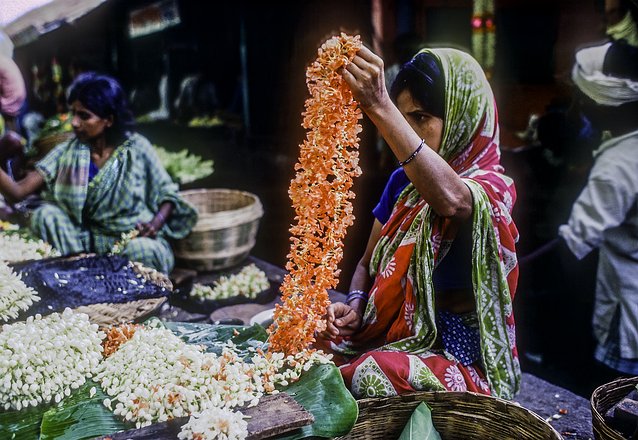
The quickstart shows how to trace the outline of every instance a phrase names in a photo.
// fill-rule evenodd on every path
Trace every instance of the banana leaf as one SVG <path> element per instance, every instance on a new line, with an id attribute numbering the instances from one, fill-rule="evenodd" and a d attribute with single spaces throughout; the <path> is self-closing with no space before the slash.
<path id="1" fill-rule="evenodd" d="M 103 405 L 103 400 L 108 397 L 97 383 L 90 380 L 58 405 L 45 412 L 42 420 L 40 440 L 62 439 L 67 440 L 77 440 L 88 439 L 132 428 L 132 424 L 125 424 Z M 95 396 L 90 397 L 90 390 L 94 386 L 96 390 Z"/>
<path id="2" fill-rule="evenodd" d="M 315 422 L 288 436 L 282 437 L 282 439 L 291 440 L 300 439 L 308 437 L 324 437 L 329 438 L 344 435 L 352 429 L 358 417 L 358 404 L 346 387 L 338 368 L 333 364 L 315 365 L 308 371 L 303 373 L 299 381 L 280 389 L 290 395 L 308 411 L 314 415 Z"/>
<path id="3" fill-rule="evenodd" d="M 436 430 L 433 423 L 430 408 L 425 402 L 421 402 L 415 409 L 403 430 L 399 440 L 442 440 L 439 434 Z"/>
<path id="4" fill-rule="evenodd" d="M 42 407 L 31 407 L 18 411 L 0 411 L 0 439 L 38 440 L 40 432 L 40 426 L 43 415 L 49 406 Z"/>
<path id="5" fill-rule="evenodd" d="M 253 354 L 248 348 L 265 348 L 264 344 L 268 337 L 266 330 L 261 326 L 257 324 L 250 327 L 229 325 L 218 325 L 191 323 L 175 322 L 163 322 L 164 325 L 176 335 L 189 344 L 197 344 L 205 346 L 207 352 L 221 354 L 224 344 L 229 340 L 234 343 L 241 358 L 245 359 Z"/>

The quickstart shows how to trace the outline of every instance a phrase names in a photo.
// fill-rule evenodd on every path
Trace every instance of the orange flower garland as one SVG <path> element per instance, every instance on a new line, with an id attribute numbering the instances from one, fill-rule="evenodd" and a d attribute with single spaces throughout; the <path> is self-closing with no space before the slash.
<path id="1" fill-rule="evenodd" d="M 134 335 L 137 329 L 141 328 L 142 326 L 138 324 L 130 324 L 124 323 L 118 326 L 111 326 L 106 332 L 106 338 L 102 341 L 103 350 L 102 355 L 106 358 L 110 356 L 118 350 L 121 345 L 131 339 Z"/>
<path id="2" fill-rule="evenodd" d="M 330 302 L 327 290 L 337 285 L 340 271 L 337 267 L 343 256 L 342 246 L 347 227 L 354 223 L 351 200 L 356 196 L 351 190 L 353 178 L 362 174 L 358 162 L 358 134 L 362 129 L 358 121 L 363 116 L 350 90 L 338 70 L 352 60 L 361 46 L 360 37 L 342 34 L 326 41 L 318 50 L 318 58 L 307 68 L 306 81 L 311 97 L 306 100 L 302 126 L 308 130 L 307 137 L 300 146 L 299 160 L 295 166 L 296 176 L 291 182 L 289 192 L 297 224 L 291 227 L 291 247 L 286 268 L 288 272 L 281 285 L 282 305 L 277 305 L 274 314 L 274 323 L 269 330 L 270 351 L 295 354 L 306 349 L 315 341 L 314 333 L 325 328 L 323 317 Z"/>

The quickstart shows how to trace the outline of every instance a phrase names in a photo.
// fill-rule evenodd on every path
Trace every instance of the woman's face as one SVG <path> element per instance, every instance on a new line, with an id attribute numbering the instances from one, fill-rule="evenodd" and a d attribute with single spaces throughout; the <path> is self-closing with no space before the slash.
<path id="1" fill-rule="evenodd" d="M 441 145 L 443 130 L 443 119 L 432 115 L 424 110 L 423 106 L 413 98 L 409 90 L 406 89 L 399 93 L 397 100 L 397 106 L 400 111 L 413 129 L 426 143 L 435 152 L 439 151 Z"/>
<path id="2" fill-rule="evenodd" d="M 84 143 L 89 143 L 105 135 L 105 129 L 112 126 L 112 117 L 107 118 L 103 118 L 88 110 L 80 101 L 76 100 L 71 105 L 72 119 L 71 123 L 75 134 L 80 141 Z"/>

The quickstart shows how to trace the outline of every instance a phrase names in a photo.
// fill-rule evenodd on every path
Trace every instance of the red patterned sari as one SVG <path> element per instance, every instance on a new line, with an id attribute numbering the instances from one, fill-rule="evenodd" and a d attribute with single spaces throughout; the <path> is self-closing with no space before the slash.
<path id="1" fill-rule="evenodd" d="M 465 390 L 512 398 L 518 390 L 520 379 L 512 304 L 518 276 L 515 248 L 518 232 L 510 216 L 516 193 L 512 180 L 502 174 L 498 141 L 499 135 L 496 108 L 490 87 L 476 61 L 465 53 L 451 49 L 430 50 L 440 60 L 446 80 L 446 114 L 442 145 L 439 153 L 466 183 L 473 196 L 472 239 L 472 281 L 480 343 L 480 361 L 465 366 L 451 354 L 437 345 L 437 331 L 432 271 L 444 257 L 457 232 L 448 220 L 436 215 L 412 185 L 408 185 L 399 197 L 388 220 L 383 227 L 370 264 L 370 272 L 374 279 L 361 330 L 353 337 L 337 341 L 330 346 L 335 351 L 351 357 L 350 362 L 340 367 L 345 381 L 356 397 L 386 396 L 416 390 Z"/>

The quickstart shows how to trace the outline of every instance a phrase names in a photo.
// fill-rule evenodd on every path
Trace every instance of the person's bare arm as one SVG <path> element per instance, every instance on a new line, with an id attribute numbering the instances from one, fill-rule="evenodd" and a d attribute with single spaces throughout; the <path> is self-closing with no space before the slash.
<path id="1" fill-rule="evenodd" d="M 0 193 L 10 201 L 14 203 L 20 201 L 39 190 L 44 184 L 44 180 L 41 174 L 34 170 L 28 172 L 24 178 L 17 182 L 10 178 L 7 173 L 0 169 Z"/>
<path id="2" fill-rule="evenodd" d="M 164 201 L 159 207 L 158 211 L 150 222 L 147 223 L 139 222 L 136 227 L 139 232 L 139 237 L 146 237 L 155 238 L 157 234 L 167 222 L 174 209 L 174 204 L 169 201 Z"/>
<path id="3" fill-rule="evenodd" d="M 362 323 L 362 319 L 367 303 L 364 299 L 354 299 L 348 305 L 340 302 L 331 304 L 327 309 L 326 320 L 327 328 L 319 336 L 326 339 L 331 339 L 337 336 L 349 336 L 355 333 L 360 327 Z M 372 282 L 369 272 L 369 265 L 374 248 L 379 239 L 382 226 L 378 220 L 375 219 L 364 254 L 356 266 L 350 285 L 350 291 L 357 290 L 369 292 Z"/>
<path id="4" fill-rule="evenodd" d="M 355 58 L 343 71 L 343 77 L 350 87 L 354 97 L 385 139 L 398 160 L 404 160 L 412 154 L 422 141 L 391 100 L 385 87 L 383 71 L 383 61 L 366 47 L 362 47 Z M 423 148 L 415 158 L 404 167 L 405 172 L 421 195 L 438 215 L 463 220 L 469 218 L 472 212 L 472 199 L 470 190 L 456 173 L 439 154 L 429 148 Z"/>
<path id="5" fill-rule="evenodd" d="M 372 283 L 372 279 L 369 272 L 369 266 L 374 248 L 379 240 L 382 224 L 375 218 L 364 254 L 358 262 L 353 275 L 350 286 L 349 291 L 360 290 L 368 293 Z M 366 306 L 367 302 L 361 299 L 355 299 L 349 304 L 354 310 L 362 316 Z"/>

